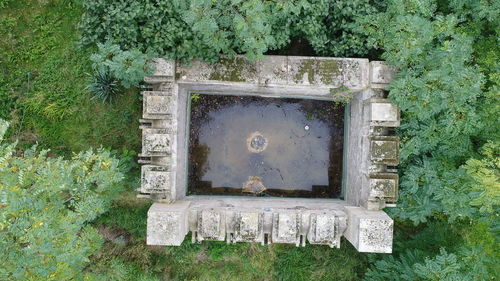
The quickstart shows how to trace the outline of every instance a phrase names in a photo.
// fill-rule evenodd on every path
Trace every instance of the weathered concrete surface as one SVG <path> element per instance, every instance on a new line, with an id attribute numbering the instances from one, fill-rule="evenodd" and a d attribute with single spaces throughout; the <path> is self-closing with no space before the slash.
<path id="1" fill-rule="evenodd" d="M 388 84 L 393 81 L 397 70 L 398 69 L 394 67 L 389 65 L 382 61 L 370 61 L 371 69 L 370 74 L 371 88 L 386 88 Z"/>
<path id="2" fill-rule="evenodd" d="M 310 222 L 309 231 L 307 237 L 308 241 L 312 244 L 319 244 L 328 245 L 331 247 L 340 247 L 340 239 L 346 227 L 346 217 L 342 214 L 335 213 L 324 211 L 319 211 L 321 212 L 310 214 Z"/>
<path id="3" fill-rule="evenodd" d="M 170 204 L 154 203 L 150 208 L 148 212 L 147 225 L 147 245 L 158 245 L 179 246 L 183 242 L 184 238 L 188 231 L 188 208 L 191 202 L 187 201 L 178 201 Z"/>
<path id="4" fill-rule="evenodd" d="M 348 218 L 347 230 L 344 235 L 349 242 L 360 252 L 385 253 L 392 253 L 393 229 L 393 221 L 384 211 L 368 211 L 360 207 L 346 207 Z"/>
<path id="5" fill-rule="evenodd" d="M 392 220 L 381 210 L 389 202 L 396 202 L 398 179 L 395 168 L 399 161 L 399 139 L 390 135 L 390 128 L 399 126 L 399 109 L 386 99 L 383 91 L 394 77 L 395 69 L 380 62 L 370 62 L 366 59 L 322 58 L 312 57 L 267 56 L 260 62 L 250 62 L 243 57 L 237 56 L 212 65 L 194 60 L 189 66 L 162 59 L 155 60 L 157 68 L 154 74 L 145 78 L 151 88 L 143 92 L 143 118 L 140 123 L 143 134 L 143 148 L 138 161 L 144 164 L 141 175 L 142 183 L 140 196 L 149 196 L 157 202 L 174 202 L 170 204 L 153 204 L 148 214 L 148 244 L 163 245 L 179 245 L 189 230 L 193 233 L 192 241 L 215 240 L 228 242 L 292 243 L 297 245 L 320 244 L 336 247 L 340 247 L 340 238 L 343 234 L 359 251 L 389 253 L 392 247 Z M 330 89 L 342 89 L 342 95 L 350 96 L 346 138 L 345 180 L 345 200 L 315 200 L 248 197 L 244 198 L 201 196 L 186 196 L 187 146 L 189 115 L 189 96 L 191 92 L 260 95 L 274 97 L 333 99 Z"/>
<path id="6" fill-rule="evenodd" d="M 400 119 L 398 107 L 390 102 L 388 99 L 378 98 L 372 98 L 370 102 L 370 120 L 372 126 L 397 127 L 400 125 Z"/>
<path id="7" fill-rule="evenodd" d="M 369 87 L 369 61 L 365 59 L 337 58 L 309 57 L 279 56 L 266 56 L 264 60 L 257 62 L 250 62 L 243 56 L 237 56 L 233 58 L 222 59 L 219 63 L 212 65 L 198 61 L 194 61 L 188 65 L 178 64 L 176 67 L 176 78 L 178 82 L 194 82 L 213 83 L 222 82 L 243 83 L 264 86 L 300 86 L 324 88 L 334 88 L 345 87 L 360 90 Z"/>

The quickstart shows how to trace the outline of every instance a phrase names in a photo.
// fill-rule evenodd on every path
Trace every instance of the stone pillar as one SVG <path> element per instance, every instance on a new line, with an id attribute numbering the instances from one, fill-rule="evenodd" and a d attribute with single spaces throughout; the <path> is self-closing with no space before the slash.
<path id="1" fill-rule="evenodd" d="M 188 232 L 188 210 L 190 203 L 189 201 L 179 201 L 169 204 L 155 203 L 151 206 L 148 212 L 147 225 L 147 245 L 155 245 L 178 246 L 183 242 L 185 236 Z"/>
<path id="2" fill-rule="evenodd" d="M 354 207 L 348 206 L 346 208 L 348 220 L 347 228 L 344 235 L 349 242 L 360 252 L 383 253 L 392 253 L 393 229 L 393 221 L 384 211 L 369 211 L 360 207 Z"/>

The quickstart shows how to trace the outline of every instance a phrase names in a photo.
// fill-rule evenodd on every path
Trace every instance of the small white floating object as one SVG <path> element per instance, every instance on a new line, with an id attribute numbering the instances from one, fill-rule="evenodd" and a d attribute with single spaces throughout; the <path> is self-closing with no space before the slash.
<path id="1" fill-rule="evenodd" d="M 307 132 L 310 128 L 307 124 L 304 128 Z"/>

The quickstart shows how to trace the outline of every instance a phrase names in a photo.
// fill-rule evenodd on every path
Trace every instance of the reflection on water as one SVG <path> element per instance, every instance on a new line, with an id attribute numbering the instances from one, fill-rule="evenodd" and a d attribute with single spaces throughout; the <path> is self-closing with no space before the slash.
<path id="1" fill-rule="evenodd" d="M 272 196 L 291 197 L 339 198 L 341 191 L 343 132 L 343 107 L 334 104 L 330 101 L 306 100 L 302 99 L 266 98 L 250 96 L 202 95 L 192 105 L 189 147 L 188 194 Z"/>

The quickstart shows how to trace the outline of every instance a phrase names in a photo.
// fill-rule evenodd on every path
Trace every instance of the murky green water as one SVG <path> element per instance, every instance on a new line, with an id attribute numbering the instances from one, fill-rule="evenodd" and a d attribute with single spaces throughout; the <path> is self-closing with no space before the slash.
<path id="1" fill-rule="evenodd" d="M 196 94 L 196 98 L 192 99 L 189 144 L 188 193 L 200 195 L 238 195 L 315 198 L 339 198 L 341 191 L 343 135 L 343 116 L 344 108 L 329 101 L 324 101 L 304 99 L 266 98 L 250 96 L 241 96 Z"/>

